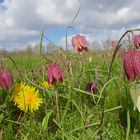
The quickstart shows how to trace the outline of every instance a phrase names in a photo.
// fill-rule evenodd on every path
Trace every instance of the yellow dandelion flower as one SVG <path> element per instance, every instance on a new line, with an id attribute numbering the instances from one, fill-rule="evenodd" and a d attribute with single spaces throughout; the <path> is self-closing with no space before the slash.
<path id="1" fill-rule="evenodd" d="M 18 108 L 25 112 L 31 111 L 32 112 L 38 110 L 40 105 L 41 104 L 43 103 L 41 98 L 39 98 L 39 91 L 37 90 L 34 89 L 36 88 L 27 85 L 24 83 L 19 84 L 21 85 L 16 85 L 14 90 L 13 93 L 12 97 L 15 104 L 15 106 L 16 104 Z"/>
<path id="2" fill-rule="evenodd" d="M 54 86 L 46 81 L 45 81 L 41 83 L 43 87 L 47 88 L 45 89 L 50 89 L 54 88 Z"/>
<path id="3" fill-rule="evenodd" d="M 18 97 L 20 93 L 20 92 L 24 91 L 27 85 L 24 83 L 20 83 L 22 84 L 16 84 L 12 93 L 12 98 L 16 105 L 17 104 L 16 100 L 17 101 L 19 97 Z"/>

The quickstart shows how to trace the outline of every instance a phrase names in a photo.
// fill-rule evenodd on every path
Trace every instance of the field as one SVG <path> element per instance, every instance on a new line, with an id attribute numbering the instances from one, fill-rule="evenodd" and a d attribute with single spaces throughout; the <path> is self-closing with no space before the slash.
<path id="1" fill-rule="evenodd" d="M 58 51 L 51 54 L 43 54 L 51 60 L 60 64 L 62 68 L 64 76 L 64 80 L 63 83 L 59 82 L 52 88 L 43 88 L 41 84 L 43 81 L 47 81 L 47 68 L 49 63 L 42 55 L 30 53 L 23 53 L 9 54 L 10 58 L 6 57 L 2 59 L 1 66 L 11 71 L 14 79 L 14 85 L 23 81 L 29 85 L 34 87 L 39 90 L 39 94 L 43 101 L 38 110 L 33 112 L 30 111 L 26 112 L 20 110 L 14 103 L 12 99 L 13 88 L 7 91 L 1 90 L 0 123 L 0 139 L 7 140 L 57 140 L 95 140 L 99 139 L 110 140 L 121 140 L 126 139 L 139 140 L 140 138 L 139 132 L 140 128 L 140 118 L 137 109 L 135 110 L 129 91 L 130 86 L 125 77 L 123 68 L 122 59 L 119 53 L 117 55 L 113 64 L 110 75 L 109 80 L 108 79 L 109 68 L 112 58 L 113 53 L 112 49 L 107 51 L 98 51 L 94 52 L 90 51 L 80 55 L 78 53 L 68 52 L 64 51 L 62 56 Z M 84 90 L 90 81 L 97 81 L 98 92 L 94 94 Z M 10 59 L 14 60 L 14 64 Z M 103 101 L 105 96 L 105 102 Z M 103 122 L 101 122 L 103 116 Z"/>

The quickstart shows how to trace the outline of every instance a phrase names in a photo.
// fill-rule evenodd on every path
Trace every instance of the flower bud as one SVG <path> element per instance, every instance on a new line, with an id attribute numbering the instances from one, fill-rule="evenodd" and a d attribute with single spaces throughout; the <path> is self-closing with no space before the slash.
<path id="1" fill-rule="evenodd" d="M 9 71 L 5 70 L 0 70 L 0 88 L 4 90 L 7 90 L 13 86 L 13 79 L 12 75 Z"/>
<path id="2" fill-rule="evenodd" d="M 98 92 L 98 88 L 94 82 L 91 82 L 87 84 L 85 91 L 95 94 Z"/>

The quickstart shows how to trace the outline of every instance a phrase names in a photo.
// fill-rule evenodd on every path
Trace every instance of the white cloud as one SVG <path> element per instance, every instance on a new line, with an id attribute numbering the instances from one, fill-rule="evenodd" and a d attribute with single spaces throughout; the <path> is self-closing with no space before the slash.
<path id="1" fill-rule="evenodd" d="M 18 0 L 5 0 L 4 3 L 0 4 L 0 7 L 4 7 L 4 11 L 0 9 L 0 30 L 1 34 L 0 39 L 0 48 L 6 47 L 7 48 L 12 49 L 12 47 L 17 46 L 16 44 L 20 44 L 20 46 L 25 46 L 25 44 L 35 41 L 37 42 L 40 38 L 40 36 L 39 39 L 36 37 L 41 34 L 39 33 L 42 31 L 48 30 L 51 26 L 51 28 L 58 26 L 65 26 L 69 24 L 74 16 L 78 6 L 78 1 L 74 0 L 60 0 L 56 1 L 48 0 L 39 0 L 41 1 L 35 0 L 29 0 L 31 1 L 25 0 L 24 1 Z M 11 43 L 11 48 L 10 47 L 9 45 L 7 46 L 7 42 Z"/>
<path id="2" fill-rule="evenodd" d="M 58 1 L 50 0 L 29 0 L 31 1 L 26 0 L 22 1 L 23 0 L 4 0 L 4 3 L 0 3 L 0 34 L 1 32 L 0 41 L 0 48 L 4 47 L 9 49 L 16 48 L 19 44 L 19 48 L 24 46 L 31 42 L 38 42 L 40 38 L 40 34 L 41 30 L 46 31 L 50 28 L 57 27 L 66 27 L 72 20 L 75 15 L 79 5 L 78 0 L 56 0 Z M 95 39 L 100 40 L 106 38 L 120 35 L 124 31 L 125 27 L 129 28 L 132 27 L 139 26 L 140 18 L 140 7 L 139 9 L 140 1 L 138 0 L 133 1 L 131 0 L 119 0 L 115 1 L 111 0 L 81 0 L 81 9 L 79 14 L 74 23 L 74 27 L 78 28 L 79 32 L 85 34 L 90 42 L 94 41 Z M 59 44 L 65 44 L 65 37 L 60 36 Z M 117 33 L 119 35 L 113 35 Z"/>

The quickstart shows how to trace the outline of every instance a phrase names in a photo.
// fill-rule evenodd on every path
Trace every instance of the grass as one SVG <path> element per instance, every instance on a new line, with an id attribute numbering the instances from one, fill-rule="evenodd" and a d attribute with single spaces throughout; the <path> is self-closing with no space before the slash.
<path id="1" fill-rule="evenodd" d="M 129 106 L 130 116 L 130 130 L 129 139 L 136 140 L 140 139 L 139 133 L 140 127 L 140 118 L 138 112 L 133 110 L 133 103 L 130 96 L 129 91 L 129 85 L 127 85 L 124 77 L 121 59 L 119 55 L 117 56 L 112 69 L 110 79 L 106 84 L 110 62 L 112 56 L 112 52 L 108 52 L 89 52 L 83 55 L 75 54 L 70 52 L 70 60 L 71 64 L 70 69 L 70 74 L 67 69 L 68 67 L 67 61 L 61 56 L 54 55 L 48 55 L 51 59 L 56 61 L 61 64 L 64 72 L 64 83 L 62 84 L 58 82 L 55 88 L 50 90 L 44 90 L 38 87 L 36 87 L 39 91 L 43 99 L 43 104 L 39 109 L 39 110 L 33 113 L 25 113 L 19 110 L 14 104 L 11 99 L 12 90 L 5 92 L 1 90 L 0 123 L 0 135 L 1 139 L 8 140 L 55 140 L 95 140 L 99 139 L 99 124 L 101 119 L 102 109 L 102 96 L 99 94 L 106 89 L 105 114 L 102 135 L 104 140 L 125 140 L 127 132 L 127 109 Z M 15 63 L 22 75 L 28 79 L 27 83 L 31 85 L 34 83 L 40 87 L 40 83 L 47 79 L 47 63 L 44 58 L 38 55 L 33 55 L 25 54 L 23 55 L 11 55 Z M 99 83 L 100 92 L 95 95 L 84 91 L 86 86 L 90 81 L 94 81 L 98 79 L 103 83 L 102 87 Z M 11 71 L 12 71 L 15 83 L 21 82 L 21 77 L 19 77 L 17 71 L 11 61 L 5 58 L 2 65 Z M 129 94 L 126 97 L 126 91 Z M 56 101 L 57 95 L 59 97 Z"/>

